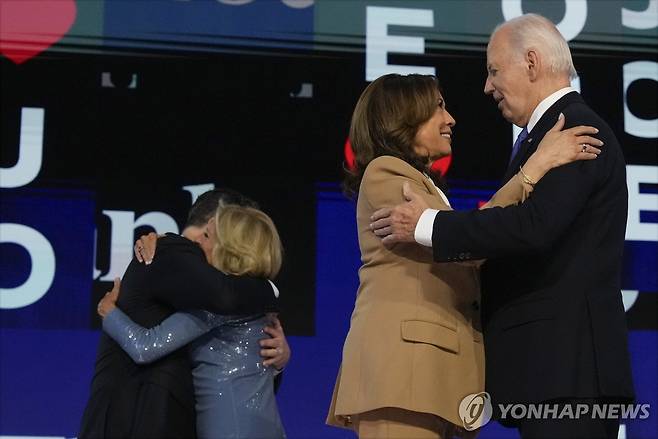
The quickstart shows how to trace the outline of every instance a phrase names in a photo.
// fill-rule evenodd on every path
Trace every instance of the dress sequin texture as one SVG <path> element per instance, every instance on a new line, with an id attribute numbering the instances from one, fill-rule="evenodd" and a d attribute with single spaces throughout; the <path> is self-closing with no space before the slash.
<path id="1" fill-rule="evenodd" d="M 259 340 L 264 337 L 262 329 L 269 322 L 265 316 L 219 316 L 206 311 L 197 311 L 173 314 L 160 325 L 148 330 L 137 325 L 118 309 L 107 315 L 103 323 L 104 330 L 121 345 L 124 350 L 137 362 L 145 363 L 153 361 L 189 343 L 188 347 L 192 361 L 197 413 L 197 434 L 199 438 L 247 438 L 278 439 L 285 438 L 273 391 L 273 369 L 262 367 Z"/>

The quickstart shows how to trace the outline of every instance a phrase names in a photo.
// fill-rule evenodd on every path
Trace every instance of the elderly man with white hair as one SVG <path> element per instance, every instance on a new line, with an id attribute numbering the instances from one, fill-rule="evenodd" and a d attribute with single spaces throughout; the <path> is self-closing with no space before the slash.
<path id="1" fill-rule="evenodd" d="M 537 185 L 528 200 L 516 206 L 464 212 L 429 210 L 420 197 L 406 189 L 407 203 L 375 212 L 371 228 L 388 243 L 413 242 L 432 247 L 435 262 L 487 259 L 482 268 L 482 315 L 486 360 L 486 386 L 496 410 L 500 404 L 548 404 L 539 419 L 512 419 L 508 411 L 499 421 L 518 428 L 523 438 L 617 438 L 619 419 L 601 419 L 591 414 L 594 404 L 631 401 L 634 397 L 629 358 L 625 315 L 620 293 L 620 278 L 627 212 L 625 164 L 621 148 L 612 130 L 569 85 L 575 71 L 567 43 L 550 20 L 529 13 L 500 25 L 492 34 L 487 50 L 487 76 L 484 91 L 493 98 L 505 119 L 523 128 L 513 148 L 504 182 L 521 170 L 524 180 L 534 185 L 534 177 L 523 172 L 524 163 L 559 117 L 565 116 L 566 128 L 585 124 L 598 128 L 603 151 L 596 160 L 575 162 L 549 171 Z M 582 414 L 575 420 L 578 406 Z"/>

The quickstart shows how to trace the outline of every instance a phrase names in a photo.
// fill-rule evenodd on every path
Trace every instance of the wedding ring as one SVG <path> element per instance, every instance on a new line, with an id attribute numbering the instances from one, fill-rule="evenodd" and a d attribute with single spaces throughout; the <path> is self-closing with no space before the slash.
<path id="1" fill-rule="evenodd" d="M 588 145 L 586 144 L 582 144 L 582 152 L 586 152 Z"/>

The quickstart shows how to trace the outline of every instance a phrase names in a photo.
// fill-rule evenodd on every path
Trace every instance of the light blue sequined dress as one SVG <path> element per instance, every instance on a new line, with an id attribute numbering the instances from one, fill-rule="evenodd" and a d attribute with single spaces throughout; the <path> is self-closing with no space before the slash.
<path id="1" fill-rule="evenodd" d="M 150 363 L 188 344 L 192 362 L 197 414 L 197 437 L 202 438 L 243 439 L 247 438 L 277 439 L 286 438 L 280 419 L 274 394 L 272 369 L 263 367 L 258 341 L 264 337 L 262 329 L 270 321 L 264 316 L 221 316 L 205 311 L 180 312 L 173 314 L 156 327 L 146 329 L 136 324 L 117 307 L 105 317 L 102 328 L 138 363 Z"/>

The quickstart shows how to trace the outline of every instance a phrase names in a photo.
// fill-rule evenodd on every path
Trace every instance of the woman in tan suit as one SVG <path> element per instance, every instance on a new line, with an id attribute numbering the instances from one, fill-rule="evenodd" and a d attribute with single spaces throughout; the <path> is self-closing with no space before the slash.
<path id="1" fill-rule="evenodd" d="M 360 284 L 327 422 L 332 425 L 353 428 L 361 438 L 449 438 L 462 424 L 458 411 L 459 404 L 466 395 L 484 391 L 484 356 L 479 317 L 479 269 L 475 264 L 433 263 L 431 252 L 422 246 L 399 244 L 387 249 L 369 228 L 371 214 L 378 209 L 403 202 L 403 184 L 407 183 L 435 209 L 451 209 L 448 200 L 440 189 L 441 179 L 429 171 L 432 162 L 451 153 L 451 134 L 455 121 L 447 110 L 436 78 L 432 76 L 390 74 L 381 77 L 369 85 L 360 97 L 353 113 L 350 136 L 356 159 L 356 169 L 346 179 L 346 189 L 358 194 L 357 221 L 362 263 L 359 273 Z M 502 206 L 523 201 L 532 190 L 533 185 L 551 168 L 579 159 L 594 159 L 600 151 L 592 146 L 588 150 L 596 153 L 582 153 L 582 144 L 591 138 L 575 136 L 574 129 L 559 132 L 557 125 L 524 166 L 522 172 L 494 195 L 488 206 Z"/>

